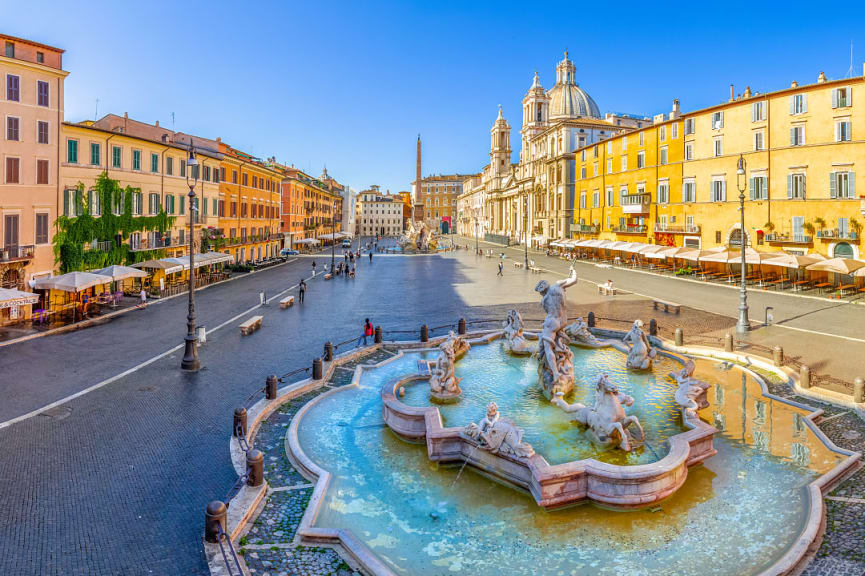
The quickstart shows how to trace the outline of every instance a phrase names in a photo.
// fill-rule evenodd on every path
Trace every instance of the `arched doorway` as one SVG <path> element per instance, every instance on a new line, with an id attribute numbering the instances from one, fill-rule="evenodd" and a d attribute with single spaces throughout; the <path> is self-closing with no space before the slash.
<path id="1" fill-rule="evenodd" d="M 442 221 L 441 222 L 441 233 L 444 234 L 449 234 L 449 222 L 445 220 L 444 220 Z"/>
<path id="2" fill-rule="evenodd" d="M 855 257 L 853 247 L 848 243 L 844 242 L 840 242 L 835 245 L 833 253 L 833 257 L 840 257 L 854 259 Z"/>
<path id="3" fill-rule="evenodd" d="M 743 236 L 742 231 L 738 226 L 730 231 L 728 239 L 728 243 L 730 247 L 742 247 Z M 745 245 L 748 246 L 749 244 L 748 238 L 746 233 L 745 238 Z"/>

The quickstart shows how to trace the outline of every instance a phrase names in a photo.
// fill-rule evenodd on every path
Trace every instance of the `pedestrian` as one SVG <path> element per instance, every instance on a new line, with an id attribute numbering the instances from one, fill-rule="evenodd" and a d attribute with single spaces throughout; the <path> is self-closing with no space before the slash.
<path id="1" fill-rule="evenodd" d="M 140 301 L 139 308 L 143 308 L 142 309 L 146 307 L 147 294 L 145 288 L 142 286 L 140 293 Z"/>
<path id="2" fill-rule="evenodd" d="M 366 318 L 364 323 L 362 336 L 360 336 L 357 342 L 357 346 L 360 346 L 362 340 L 364 346 L 368 345 L 367 344 L 367 338 L 373 335 L 374 330 L 369 318 Z"/>
<path id="3" fill-rule="evenodd" d="M 299 284 L 299 299 L 300 303 L 304 303 L 305 294 L 307 286 L 304 279 L 301 279 L 301 280 Z"/>
<path id="4" fill-rule="evenodd" d="M 499 261 L 498 266 L 498 271 L 497 276 L 502 276 L 503 278 L 503 270 L 504 266 L 502 261 Z"/>
<path id="5" fill-rule="evenodd" d="M 316 263 L 314 259 L 312 262 L 312 274 L 314 278 L 316 271 Z"/>
<path id="6" fill-rule="evenodd" d="M 369 253 L 369 262 L 371 263 L 373 259 L 373 253 L 371 250 Z"/>

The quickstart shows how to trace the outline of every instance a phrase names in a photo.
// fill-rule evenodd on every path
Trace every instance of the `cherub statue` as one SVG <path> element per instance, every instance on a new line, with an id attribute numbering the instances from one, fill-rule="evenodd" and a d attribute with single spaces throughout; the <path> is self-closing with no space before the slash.
<path id="1" fill-rule="evenodd" d="M 497 404 L 493 401 L 487 405 L 486 415 L 478 424 L 472 423 L 463 429 L 463 435 L 477 442 L 479 448 L 489 451 L 494 454 L 504 454 L 524 458 L 532 456 L 534 451 L 531 445 L 522 441 L 524 431 L 512 422 L 499 416 Z"/>
<path id="2" fill-rule="evenodd" d="M 656 350 L 652 347 L 642 329 L 643 325 L 642 321 L 638 319 L 633 324 L 631 329 L 623 338 L 624 344 L 630 342 L 631 346 L 627 358 L 627 367 L 637 370 L 646 370 L 651 368 L 653 360 L 657 354 Z"/>
<path id="3" fill-rule="evenodd" d="M 679 386 L 675 393 L 674 397 L 681 410 L 684 419 L 691 419 L 697 417 L 697 410 L 705 408 L 709 405 L 706 395 L 709 384 L 693 378 L 693 374 L 695 367 L 694 360 L 688 359 L 682 369 L 678 371 L 669 373 L 670 377 L 676 380 Z"/>

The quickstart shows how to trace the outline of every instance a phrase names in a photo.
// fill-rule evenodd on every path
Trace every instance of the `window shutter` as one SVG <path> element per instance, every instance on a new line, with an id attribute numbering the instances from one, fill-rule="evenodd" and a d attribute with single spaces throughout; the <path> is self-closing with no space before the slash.
<path id="1" fill-rule="evenodd" d="M 802 94 L 802 113 L 806 113 L 807 111 L 807 94 Z"/>
<path id="2" fill-rule="evenodd" d="M 724 122 L 724 113 L 722 110 L 720 113 L 720 127 L 723 128 Z"/>
<path id="3" fill-rule="evenodd" d="M 787 178 L 787 198 L 790 199 L 793 197 L 793 175 L 788 173 Z"/>
<path id="4" fill-rule="evenodd" d="M 791 115 L 794 114 L 794 96 L 792 95 L 790 96 L 789 97 L 789 112 Z"/>
<path id="5" fill-rule="evenodd" d="M 795 127 L 791 127 L 790 130 L 790 145 L 792 146 L 796 144 L 795 137 L 795 131 L 796 131 Z"/>
<path id="6" fill-rule="evenodd" d="M 833 89 L 831 93 L 832 101 L 832 107 L 833 109 L 838 107 L 838 89 Z"/>
<path id="7" fill-rule="evenodd" d="M 848 198 L 856 198 L 855 189 L 855 172 L 851 171 L 848 174 Z"/>
<path id="8" fill-rule="evenodd" d="M 830 181 L 829 185 L 830 193 L 830 198 L 837 198 L 837 180 L 836 175 L 837 173 L 833 171 L 829 175 Z"/>
<path id="9" fill-rule="evenodd" d="M 70 204 L 69 199 L 70 198 L 69 189 L 64 189 L 64 215 L 66 216 L 70 216 L 70 212 L 69 207 Z"/>
<path id="10" fill-rule="evenodd" d="M 749 196 L 750 200 L 752 200 L 756 199 L 756 195 L 755 176 L 754 178 L 753 176 L 749 178 Z"/>
<path id="11" fill-rule="evenodd" d="M 751 122 L 755 122 L 757 118 L 756 119 L 757 106 L 755 102 L 753 105 L 752 103 L 751 118 Z"/>

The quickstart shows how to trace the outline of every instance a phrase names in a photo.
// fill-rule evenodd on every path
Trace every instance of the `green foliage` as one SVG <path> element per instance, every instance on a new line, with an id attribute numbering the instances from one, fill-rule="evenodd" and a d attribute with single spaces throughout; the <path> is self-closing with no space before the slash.
<path id="1" fill-rule="evenodd" d="M 114 238 L 118 236 L 127 241 L 131 233 L 153 231 L 164 233 L 170 229 L 175 220 L 163 211 L 153 216 L 133 216 L 132 211 L 134 194 L 140 194 L 140 189 L 130 187 L 122 188 L 117 180 L 110 179 L 104 171 L 99 176 L 91 193 L 98 195 L 100 213 L 91 215 L 89 202 L 83 182 L 78 184 L 75 201 L 80 215 L 73 217 L 60 215 L 55 222 L 56 233 L 53 240 L 55 257 L 55 262 L 59 264 L 61 273 L 98 268 L 116 264 L 130 264 L 148 259 L 164 257 L 165 251 L 158 249 L 132 253 L 127 242 L 118 246 Z M 111 242 L 110 248 L 104 249 L 107 245 L 99 247 L 93 245 L 98 242 Z M 123 208 L 118 215 L 113 212 L 115 205 Z M 90 244 L 89 248 L 85 249 L 85 244 Z"/>

